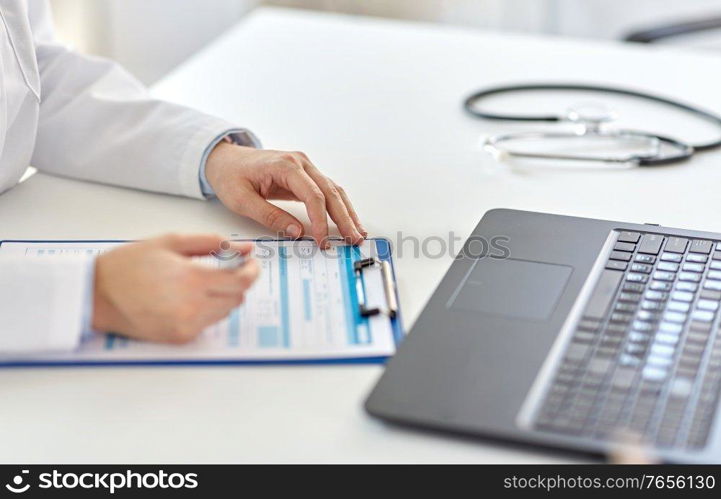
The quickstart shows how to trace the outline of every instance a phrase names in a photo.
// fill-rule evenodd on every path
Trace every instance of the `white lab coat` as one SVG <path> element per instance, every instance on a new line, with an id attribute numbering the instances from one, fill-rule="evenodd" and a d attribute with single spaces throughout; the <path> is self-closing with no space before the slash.
<path id="1" fill-rule="evenodd" d="M 81 55 L 56 42 L 46 0 L 0 0 L 0 193 L 12 188 L 31 164 L 42 172 L 128 187 L 202 198 L 198 171 L 205 149 L 215 140 L 237 126 L 184 107 L 152 99 L 140 83 L 118 65 L 103 59 Z M 83 307 L 88 302 L 90 262 L 82 258 L 50 261 L 0 260 L 0 353 L 71 349 L 77 346 L 81 332 Z M 69 319 L 67 310 L 77 310 Z M 0 226 L 0 239 L 6 236 Z"/>

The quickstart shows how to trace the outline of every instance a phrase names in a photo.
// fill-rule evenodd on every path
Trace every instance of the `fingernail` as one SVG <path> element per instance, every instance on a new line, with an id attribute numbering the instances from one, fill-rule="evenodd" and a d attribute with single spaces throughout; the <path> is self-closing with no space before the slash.
<path id="1" fill-rule="evenodd" d="M 292 238 L 297 238 L 299 237 L 301 233 L 300 229 L 297 225 L 293 224 L 290 224 L 286 229 L 286 235 Z"/>
<path id="2" fill-rule="evenodd" d="M 359 229 L 363 237 L 365 237 L 368 235 L 368 231 L 366 229 L 363 225 L 359 225 Z"/>

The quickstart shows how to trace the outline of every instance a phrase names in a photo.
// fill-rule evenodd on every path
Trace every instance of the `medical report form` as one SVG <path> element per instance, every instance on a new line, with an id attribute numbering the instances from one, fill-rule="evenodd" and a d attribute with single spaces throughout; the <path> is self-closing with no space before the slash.
<path id="1" fill-rule="evenodd" d="M 32 360 L 66 363 L 147 363 L 301 361 L 315 361 L 388 357 L 395 352 L 398 325 L 383 314 L 362 318 L 358 304 L 358 294 L 363 293 L 367 307 L 384 307 L 385 293 L 383 277 L 379 268 L 364 269 L 363 275 L 356 276 L 352 262 L 368 257 L 379 258 L 379 252 L 389 254 L 388 240 L 368 239 L 359 246 L 348 246 L 339 241 L 332 241 L 330 249 L 321 251 L 311 240 L 254 240 L 253 256 L 258 259 L 261 269 L 259 278 L 247 294 L 245 303 L 232 311 L 228 317 L 204 330 L 196 340 L 184 345 L 166 345 L 133 340 L 114 334 L 93 334 L 84 339 L 76 351 L 33 355 Z M 0 245 L 0 258 L 43 259 L 85 254 L 97 255 L 122 243 L 117 241 L 3 241 Z M 201 264 L 220 267 L 224 265 L 223 256 L 209 255 L 198 259 Z M 0 356 L 0 364 L 7 360 Z"/>

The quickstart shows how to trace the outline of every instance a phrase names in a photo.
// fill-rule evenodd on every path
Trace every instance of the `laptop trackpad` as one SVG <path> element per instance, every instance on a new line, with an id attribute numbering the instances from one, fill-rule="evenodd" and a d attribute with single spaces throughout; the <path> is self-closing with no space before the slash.
<path id="1" fill-rule="evenodd" d="M 563 265 L 508 259 L 483 258 L 476 261 L 453 295 L 449 304 L 450 308 L 463 310 L 502 315 L 519 318 L 542 320 L 547 319 L 553 311 L 572 271 L 571 267 Z"/>

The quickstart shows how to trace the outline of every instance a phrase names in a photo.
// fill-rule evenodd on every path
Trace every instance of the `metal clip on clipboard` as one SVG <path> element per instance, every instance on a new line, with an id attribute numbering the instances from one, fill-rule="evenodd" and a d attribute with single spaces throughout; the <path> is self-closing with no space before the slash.
<path id="1" fill-rule="evenodd" d="M 360 313 L 361 317 L 370 317 L 380 314 L 384 314 L 392 319 L 396 317 L 398 308 L 392 271 L 389 262 L 373 258 L 365 258 L 354 262 L 354 268 L 356 280 L 356 288 L 358 299 Z M 379 267 L 382 275 L 385 293 L 385 299 L 387 307 L 385 310 L 378 307 L 368 308 L 366 304 L 366 300 L 361 277 L 362 279 L 363 270 L 371 267 Z"/>

